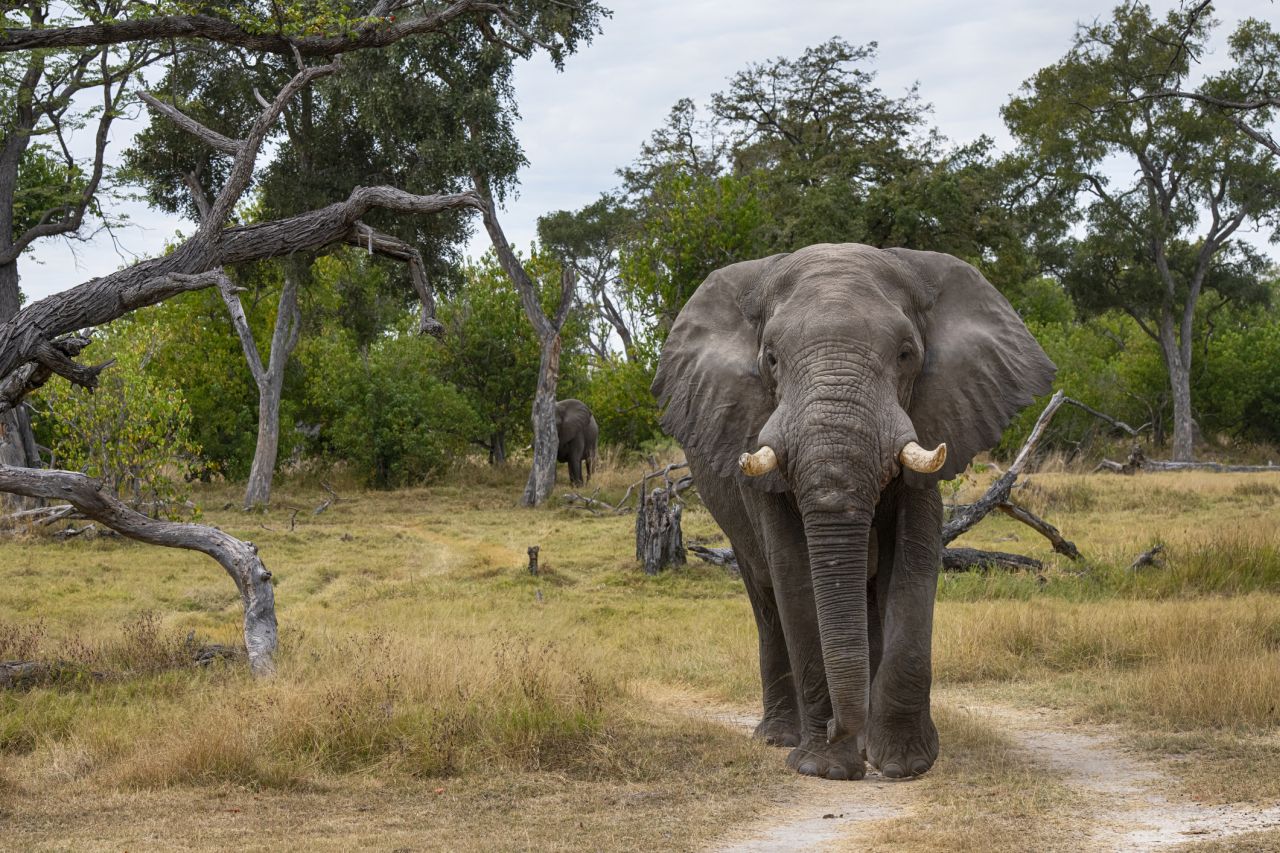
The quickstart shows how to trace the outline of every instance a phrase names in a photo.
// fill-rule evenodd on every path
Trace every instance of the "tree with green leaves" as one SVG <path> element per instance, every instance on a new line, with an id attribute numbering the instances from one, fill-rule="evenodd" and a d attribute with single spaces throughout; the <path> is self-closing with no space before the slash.
<path id="1" fill-rule="evenodd" d="M 129 0 L 112 15 L 66 3 L 72 14 L 55 21 L 21 21 L 6 13 L 0 27 L 0 57 L 36 58 L 56 54 L 165 46 L 170 57 L 180 50 L 246 49 L 289 70 L 278 74 L 230 136 L 154 93 L 143 99 L 157 119 L 171 122 L 195 141 L 225 157 L 225 175 L 212 193 L 194 201 L 201 214 L 197 230 L 161 257 L 147 259 L 41 300 L 0 321 L 0 409 L 10 410 L 54 373 L 86 387 L 96 386 L 101 369 L 79 365 L 65 336 L 183 293 L 225 285 L 227 266 L 319 251 L 341 243 L 378 244 L 376 221 L 382 212 L 420 216 L 467 208 L 492 213 L 492 201 L 470 190 L 417 192 L 390 184 L 354 185 L 344 197 L 330 196 L 303 210 L 240 223 L 236 216 L 256 176 L 264 146 L 284 114 L 297 108 L 299 95 L 321 80 L 345 73 L 343 56 L 389 47 L 411 37 L 444 32 L 456 23 L 497 49 L 525 55 L 544 49 L 557 64 L 593 34 L 606 11 L 591 0 L 567 4 L 558 0 L 467 1 L 421 4 L 404 0 L 304 0 L 292 4 L 254 0 L 218 5 Z M 99 484 L 71 472 L 22 470 L 0 463 L 0 491 L 34 497 L 66 496 L 83 512 L 129 536 L 151 543 L 201 550 L 219 560 L 240 588 L 245 611 L 245 639 L 255 671 L 269 672 L 277 639 L 271 576 L 251 546 L 205 526 L 149 526 L 103 494 Z M 419 327 L 430 327 L 433 304 L 429 279 L 413 276 L 423 308 Z"/>
<path id="2" fill-rule="evenodd" d="M 1086 228 L 1086 236 L 1066 240 L 1063 280 L 1081 309 L 1097 311 L 1113 308 L 1125 311 L 1159 345 L 1167 371 L 1173 406 L 1173 458 L 1184 462 L 1193 456 L 1194 422 L 1191 387 L 1197 311 L 1207 293 L 1223 304 L 1246 302 L 1266 295 L 1259 283 L 1263 259 L 1233 237 L 1246 224 L 1275 226 L 1280 210 L 1280 159 L 1226 115 L 1186 99 L 1150 97 L 1164 90 L 1181 88 L 1206 44 L 1214 22 L 1176 11 L 1157 21 L 1148 6 L 1138 3 L 1118 7 L 1111 20 L 1080 27 L 1070 50 L 1060 61 L 1039 71 L 1004 109 L 1004 118 L 1043 189 L 1075 200 L 1074 217 Z M 1245 20 L 1232 36 L 1232 58 L 1243 61 L 1241 48 L 1271 32 L 1264 22 Z M 1210 89 L 1246 74 L 1238 64 L 1203 84 Z M 1133 173 L 1134 181 L 1115 177 Z"/>
<path id="3" fill-rule="evenodd" d="M 66 52 L 36 51 L 0 54 L 0 324 L 16 316 L 22 303 L 18 260 L 41 239 L 58 236 L 75 238 L 87 222 L 109 216 L 99 197 L 111 191 L 113 178 L 106 154 L 113 122 L 118 117 L 139 73 L 158 56 L 150 44 L 111 46 L 91 43 Z M 122 13 L 128 2 L 84 3 L 31 0 L 5 5 L 0 27 L 48 28 L 92 13 L 108 18 Z M 0 418 L 0 464 L 39 466 L 40 462 L 25 407 L 15 406 Z M 81 134 L 92 127 L 94 152 L 86 158 L 75 154 Z"/>
<path id="4" fill-rule="evenodd" d="M 418 193 L 461 192 L 475 169 L 485 170 L 500 197 L 511 186 L 524 159 L 512 127 L 515 107 L 510 84 L 513 55 L 461 20 L 439 31 L 408 37 L 381 50 L 352 55 L 346 73 L 322 80 L 299 93 L 297 107 L 284 111 L 278 132 L 280 147 L 260 183 L 253 216 L 284 216 L 310 209 L 365 182 L 386 183 Z M 235 293 L 222 289 L 260 395 L 257 451 L 246 488 L 245 507 L 268 504 L 276 455 L 282 378 L 300 328 L 297 293 L 310 287 L 313 253 L 280 261 L 282 283 L 269 352 L 260 355 Z M 460 248 L 471 230 L 463 212 L 447 211 L 437 216 L 414 218 L 367 214 L 362 231 L 349 239 L 371 252 L 403 262 L 404 302 L 415 290 L 426 307 L 433 289 L 457 287 Z M 158 89 L 201 121 L 250 113 L 255 91 L 288 73 L 291 57 L 263 57 L 235 47 L 211 58 L 193 53 L 176 57 Z M 146 183 L 154 204 L 199 218 L 225 176 L 225 155 L 193 148 L 175 126 L 160 123 L 143 134 L 131 155 L 132 172 Z M 422 330 L 438 335 L 440 327 L 423 307 Z"/>
<path id="5" fill-rule="evenodd" d="M 528 440 L 530 416 L 542 353 L 539 341 L 527 319 L 518 290 L 491 253 L 464 270 L 465 284 L 453 295 L 442 298 L 437 312 L 446 332 L 430 352 L 432 373 L 462 392 L 483 423 L 483 428 L 472 441 L 486 450 L 491 464 L 504 464 L 511 445 Z M 553 313 L 556 307 L 551 301 L 559 298 L 561 265 L 547 253 L 535 252 L 521 264 L 528 269 L 538 289 L 544 311 Z M 566 382 L 576 386 L 581 372 L 580 343 L 585 336 L 581 322 L 571 317 L 563 331 L 559 387 Z"/>
<path id="6" fill-rule="evenodd" d="M 616 336 L 625 359 L 634 359 L 639 320 L 623 299 L 620 291 L 621 251 L 633 225 L 634 213 L 615 195 L 606 192 L 600 198 L 577 211 L 560 210 L 540 217 L 537 226 L 539 243 L 574 270 L 580 283 L 577 301 L 588 325 L 586 341 L 600 364 L 612 361 L 615 353 L 611 339 Z"/>

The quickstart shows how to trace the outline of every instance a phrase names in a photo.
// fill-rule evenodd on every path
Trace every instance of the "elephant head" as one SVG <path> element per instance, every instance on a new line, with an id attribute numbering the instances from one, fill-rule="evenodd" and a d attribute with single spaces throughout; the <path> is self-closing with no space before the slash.
<path id="1" fill-rule="evenodd" d="M 696 291 L 671 330 L 652 389 L 665 406 L 662 424 L 704 468 L 739 480 L 745 487 L 791 493 L 804 525 L 824 663 L 833 710 L 828 736 L 833 742 L 862 730 L 869 689 L 866 592 L 869 537 L 874 511 L 886 486 L 899 476 L 910 486 L 930 486 L 963 470 L 975 454 L 996 445 L 1011 416 L 1049 388 L 1055 369 L 1009 304 L 975 268 L 949 255 L 848 244 L 824 244 L 718 270 Z"/>

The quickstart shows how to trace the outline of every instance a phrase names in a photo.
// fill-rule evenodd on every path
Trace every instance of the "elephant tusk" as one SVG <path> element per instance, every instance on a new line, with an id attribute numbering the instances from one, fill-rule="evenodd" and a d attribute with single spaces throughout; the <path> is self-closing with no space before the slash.
<path id="1" fill-rule="evenodd" d="M 933 473 L 940 469 L 945 462 L 947 454 L 946 442 L 940 444 L 932 451 L 926 450 L 914 441 L 908 441 L 899 454 L 899 460 L 904 466 L 913 471 L 925 474 Z"/>
<path id="2" fill-rule="evenodd" d="M 739 459 L 739 465 L 744 474 L 753 477 L 763 475 L 777 468 L 778 461 L 774 450 L 767 444 L 754 453 L 743 453 Z"/>

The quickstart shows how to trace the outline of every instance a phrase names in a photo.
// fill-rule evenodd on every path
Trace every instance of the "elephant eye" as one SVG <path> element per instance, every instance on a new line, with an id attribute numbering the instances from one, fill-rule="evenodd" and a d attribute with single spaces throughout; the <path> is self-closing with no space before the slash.
<path id="1" fill-rule="evenodd" d="M 765 349 L 765 356 L 766 362 L 771 369 L 777 367 L 777 359 L 771 349 Z"/>
<path id="2" fill-rule="evenodd" d="M 913 352 L 910 346 L 904 346 L 899 353 L 898 360 L 901 364 L 907 362 L 911 359 Z"/>

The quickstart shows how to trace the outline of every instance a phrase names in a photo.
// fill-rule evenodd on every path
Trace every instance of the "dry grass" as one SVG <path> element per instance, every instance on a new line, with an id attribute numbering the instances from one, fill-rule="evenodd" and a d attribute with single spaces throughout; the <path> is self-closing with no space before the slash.
<path id="1" fill-rule="evenodd" d="M 916 784 L 922 802 L 914 814 L 877 827 L 869 836 L 861 836 L 840 849 L 935 851 L 939 853 L 962 850 L 1079 850 L 1080 838 L 1071 831 L 1085 805 L 1079 795 L 1029 760 L 1028 756 L 976 714 L 941 703 L 935 708 L 934 718 L 946 747 L 931 773 Z"/>
<path id="2" fill-rule="evenodd" d="M 1079 603 L 1056 600 L 944 603 L 939 606 L 936 628 L 936 676 L 942 684 L 997 682 L 1014 684 L 1054 680 L 1072 688 L 1074 707 L 1094 718 L 1184 729 L 1229 727 L 1244 731 L 1270 729 L 1280 721 L 1280 600 L 1270 595 L 1254 594 L 1235 598 L 1163 602 L 1114 600 Z"/>
<path id="3" fill-rule="evenodd" d="M 268 514 L 242 515 L 234 488 L 206 488 L 199 494 L 209 521 L 256 542 L 275 575 L 283 639 L 278 679 L 261 684 L 231 664 L 197 671 L 182 664 L 186 637 L 236 643 L 240 605 L 233 586 L 208 558 L 107 540 L 58 542 L 32 535 L 0 544 L 0 659 L 42 657 L 109 674 L 0 696 L 0 805 L 9 844 L 31 848 L 146 847 L 182 841 L 199 848 L 274 842 L 319 849 L 432 845 L 454 849 L 688 849 L 750 814 L 790 783 L 779 756 L 720 726 L 674 714 L 652 698 L 654 684 L 751 707 L 759 697 L 755 631 L 741 583 L 703 564 L 649 579 L 633 564 L 632 515 L 598 517 L 561 507 L 529 512 L 516 506 L 524 472 L 474 467 L 431 487 L 379 494 L 336 480 L 342 500 L 317 517 L 310 512 L 324 497 L 315 472 L 283 483 Z M 1219 802 L 1278 791 L 1257 780 L 1280 778 L 1280 749 L 1258 749 L 1278 723 L 1274 697 L 1280 694 L 1280 506 L 1268 475 L 1183 474 L 1124 477 L 1037 474 L 1019 499 L 1047 515 L 1090 556 L 1084 570 L 1053 556 L 1029 531 L 1004 518 L 991 518 L 965 537 L 967 544 L 1033 553 L 1052 564 L 1044 579 L 996 574 L 947 579 L 941 587 L 935 646 L 938 682 L 1030 703 L 1054 702 L 1079 719 L 1123 722 L 1152 750 L 1196 757 L 1173 765 L 1188 793 Z M 1049 847 L 1080 811 L 1072 796 L 977 720 L 942 708 L 943 755 L 924 792 L 932 819 L 891 824 L 875 843 L 922 850 Z M 647 465 L 606 455 L 590 488 L 615 503 Z M 1167 567 L 1129 574 L 1123 567 L 1157 538 L 1168 545 Z M 685 539 L 724 541 L 707 513 L 694 505 L 685 513 Z M 540 545 L 543 573 L 529 577 L 525 548 Z M 956 500 L 972 499 L 992 474 L 963 486 Z"/>

